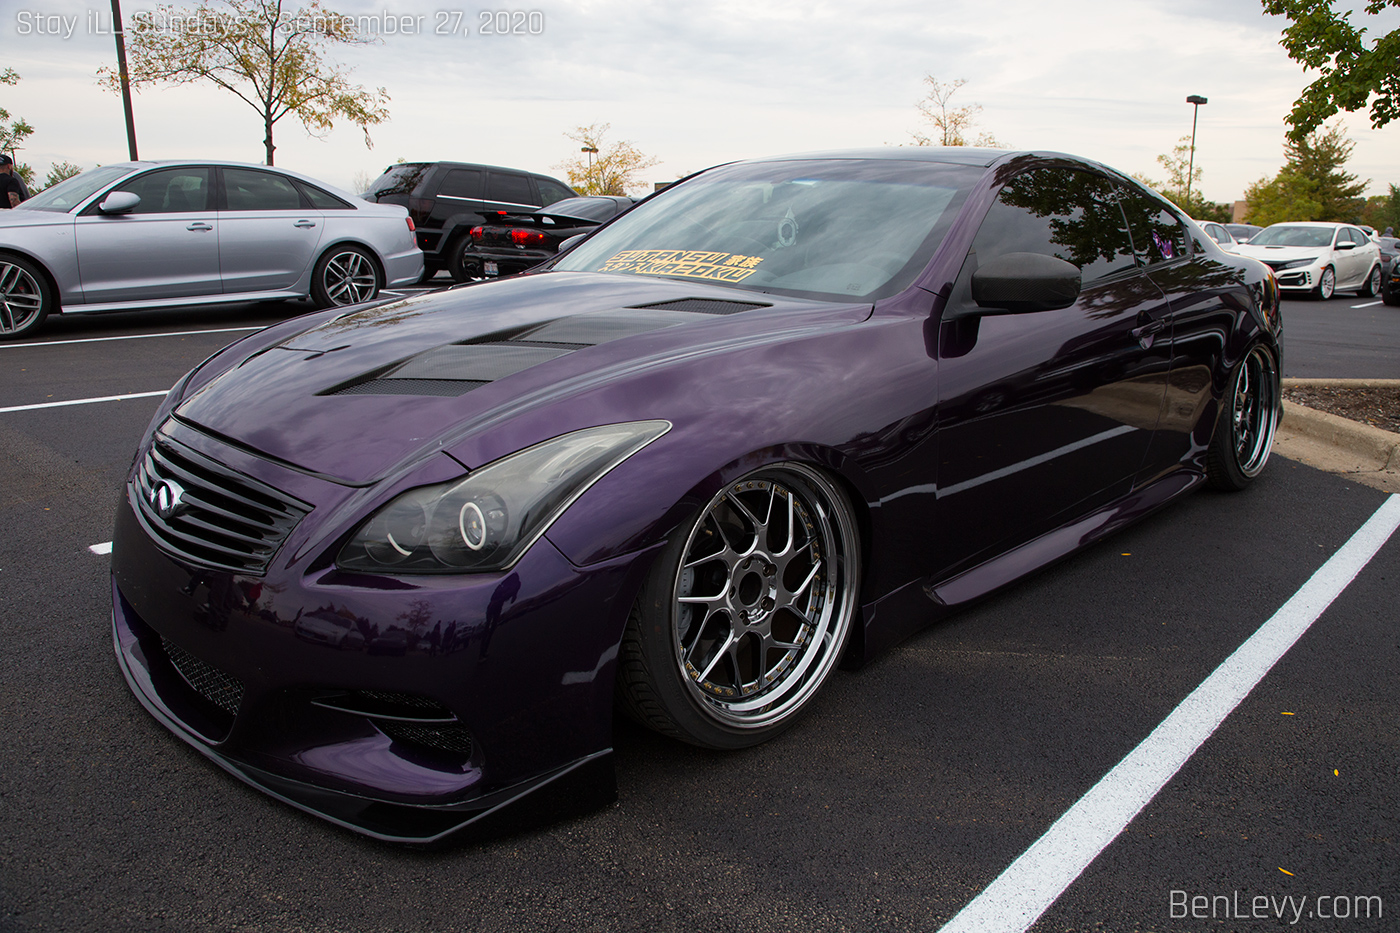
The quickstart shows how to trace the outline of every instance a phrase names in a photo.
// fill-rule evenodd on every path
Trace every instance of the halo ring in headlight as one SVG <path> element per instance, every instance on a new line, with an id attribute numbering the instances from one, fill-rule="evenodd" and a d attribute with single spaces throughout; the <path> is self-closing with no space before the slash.
<path id="1" fill-rule="evenodd" d="M 459 515 L 458 526 L 464 545 L 472 551 L 479 551 L 485 546 L 488 532 L 486 518 L 480 507 L 473 501 L 469 501 L 462 506 Z"/>

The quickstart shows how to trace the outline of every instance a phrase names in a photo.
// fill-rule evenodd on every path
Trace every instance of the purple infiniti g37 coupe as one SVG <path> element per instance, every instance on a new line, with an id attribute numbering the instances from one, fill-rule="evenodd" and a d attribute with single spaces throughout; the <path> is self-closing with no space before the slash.
<path id="1" fill-rule="evenodd" d="M 112 563 L 114 641 L 121 667 L 137 699 L 164 725 L 235 776 L 299 808 L 377 838 L 427 843 L 492 824 L 501 814 L 543 814 L 612 798 L 612 720 L 617 710 L 674 738 L 721 751 L 765 742 L 794 723 L 838 665 L 855 667 L 941 615 L 1094 541 L 1201 484 L 1243 490 L 1265 467 L 1279 413 L 1281 326 L 1276 282 L 1267 266 L 1222 251 L 1173 205 L 1110 168 L 1063 154 L 962 149 L 871 150 L 772 158 L 714 167 L 653 196 L 529 274 L 417 297 L 329 310 L 273 326 L 217 353 L 173 388 L 140 444 L 117 516 Z"/>

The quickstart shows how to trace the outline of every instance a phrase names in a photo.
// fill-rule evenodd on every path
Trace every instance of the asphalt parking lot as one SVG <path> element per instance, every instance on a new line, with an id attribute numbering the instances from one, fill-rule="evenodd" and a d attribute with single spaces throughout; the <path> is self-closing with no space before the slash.
<path id="1" fill-rule="evenodd" d="M 606 809 L 485 843 L 426 853 L 377 844 L 301 814 L 232 780 L 157 724 L 128 692 L 111 652 L 108 559 L 91 548 L 109 540 L 112 513 L 137 440 L 164 392 L 186 370 L 248 329 L 297 313 L 295 305 L 57 320 L 25 343 L 0 345 L 0 554 L 0 704 L 6 734 L 0 750 L 0 933 L 40 931 L 692 931 L 908 931 L 1021 929 L 1037 897 L 1048 904 L 1032 931 L 1394 930 L 1400 910 L 1400 784 L 1399 533 L 1383 542 L 1331 602 L 1311 600 L 1315 619 L 1262 677 L 1211 735 L 1194 692 L 1239 649 L 1258 664 L 1258 633 L 1302 588 L 1330 579 L 1359 528 L 1400 500 L 1278 457 L 1246 494 L 1196 493 L 1102 544 L 920 634 L 859 672 L 840 672 L 797 727 L 760 749 L 722 755 L 683 746 L 619 721 L 616 742 L 620 800 Z M 1327 302 L 1285 302 L 1285 376 L 1400 377 L 1400 309 L 1344 295 Z M 1163 785 L 1138 812 L 1106 777 L 1125 759 Z M 1205 741 L 1134 750 L 1166 721 Z M 980 913 L 953 920 L 988 886 L 1011 895 Z"/>

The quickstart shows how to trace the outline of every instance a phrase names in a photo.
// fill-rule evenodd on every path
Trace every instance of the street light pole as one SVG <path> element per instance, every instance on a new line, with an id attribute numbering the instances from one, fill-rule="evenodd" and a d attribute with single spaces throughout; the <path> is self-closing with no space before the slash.
<path id="1" fill-rule="evenodd" d="M 1186 102 L 1193 105 L 1193 123 L 1189 164 L 1186 185 L 1186 209 L 1190 211 L 1189 202 L 1194 172 L 1194 155 L 1197 121 L 1200 106 L 1208 103 L 1207 97 L 1198 95 L 1191 95 L 1187 97 Z"/>
<path id="2" fill-rule="evenodd" d="M 129 154 L 131 161 L 138 160 L 132 105 L 119 0 L 111 0 L 112 17 L 118 61 L 118 73 L 124 108 Z"/>
<path id="3" fill-rule="evenodd" d="M 581 152 L 588 154 L 588 176 L 590 188 L 597 187 L 593 178 L 593 156 L 599 152 L 596 146 L 590 146 L 586 145 L 581 148 Z"/>

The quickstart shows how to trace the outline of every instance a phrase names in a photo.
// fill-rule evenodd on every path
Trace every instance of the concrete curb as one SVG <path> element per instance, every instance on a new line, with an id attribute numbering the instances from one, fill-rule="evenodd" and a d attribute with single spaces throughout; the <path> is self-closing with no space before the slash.
<path id="1" fill-rule="evenodd" d="M 1400 470 L 1400 435 L 1284 400 L 1284 415 L 1280 427 L 1295 433 L 1344 450 L 1375 465 L 1372 470 Z"/>
<path id="2" fill-rule="evenodd" d="M 1329 387 L 1348 388 L 1391 388 L 1400 389 L 1400 379 L 1306 378 L 1285 378 L 1281 380 L 1283 388 L 1297 387 L 1302 388 L 1325 388 Z"/>

